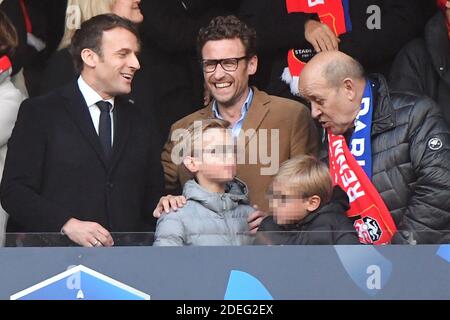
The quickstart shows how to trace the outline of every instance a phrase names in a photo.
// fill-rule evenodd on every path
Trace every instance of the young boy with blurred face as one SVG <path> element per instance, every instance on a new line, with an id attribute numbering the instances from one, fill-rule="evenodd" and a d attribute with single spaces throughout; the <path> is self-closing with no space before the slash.
<path id="1" fill-rule="evenodd" d="M 236 157 L 234 141 L 228 122 L 217 119 L 210 119 L 201 121 L 197 121 L 187 129 L 184 139 L 186 156 L 182 159 L 186 170 L 192 174 L 193 178 L 186 183 L 183 189 L 183 194 L 187 200 L 187 204 L 176 212 L 162 215 L 158 221 L 154 246 L 210 245 L 239 245 L 251 243 L 251 237 L 245 234 L 250 230 L 246 219 L 255 209 L 248 205 L 248 193 L 246 185 L 242 181 L 235 179 L 236 167 Z"/>
<path id="2" fill-rule="evenodd" d="M 305 244 L 358 244 L 359 240 L 352 224 L 344 212 L 349 208 L 347 195 L 338 187 L 333 188 L 331 177 L 327 167 L 313 156 L 300 156 L 285 162 L 274 179 L 269 192 L 269 202 L 273 216 L 266 217 L 261 224 L 256 239 L 256 244 L 290 244 L 294 245 Z"/>

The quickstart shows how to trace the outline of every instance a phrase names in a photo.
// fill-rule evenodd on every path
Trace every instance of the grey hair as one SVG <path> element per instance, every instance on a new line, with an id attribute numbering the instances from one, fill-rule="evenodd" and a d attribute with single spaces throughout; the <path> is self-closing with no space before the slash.
<path id="1" fill-rule="evenodd" d="M 323 69 L 323 76 L 327 81 L 331 87 L 337 88 L 341 86 L 344 79 L 347 78 L 356 79 L 354 80 L 365 78 L 365 72 L 363 66 L 359 62 L 349 56 L 344 59 L 335 59 L 328 63 Z"/>

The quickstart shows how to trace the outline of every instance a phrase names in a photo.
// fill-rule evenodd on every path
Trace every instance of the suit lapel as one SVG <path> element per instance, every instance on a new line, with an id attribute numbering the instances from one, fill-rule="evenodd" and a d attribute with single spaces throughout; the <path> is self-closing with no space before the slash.
<path id="1" fill-rule="evenodd" d="M 131 125 L 131 120 L 130 113 L 133 106 L 125 101 L 120 97 L 116 97 L 115 101 L 114 118 L 114 132 L 113 153 L 110 168 L 112 170 L 119 160 L 122 153 L 127 142 L 130 131 Z"/>
<path id="2" fill-rule="evenodd" d="M 89 143 L 105 167 L 106 168 L 108 167 L 108 163 L 104 155 L 97 132 L 95 130 L 88 108 L 84 99 L 80 91 L 76 82 L 75 82 L 70 86 L 68 86 L 63 89 L 62 94 L 68 101 L 64 106 L 80 130 L 82 134 L 86 139 Z"/>
<path id="3" fill-rule="evenodd" d="M 246 140 L 246 145 L 251 141 L 259 128 L 262 122 L 268 113 L 269 109 L 266 104 L 270 102 L 270 97 L 266 94 L 260 91 L 254 87 L 252 87 L 254 94 L 253 101 L 248 111 L 245 119 L 243 123 L 242 130 L 246 131 L 248 129 L 255 129 L 254 133 Z"/>

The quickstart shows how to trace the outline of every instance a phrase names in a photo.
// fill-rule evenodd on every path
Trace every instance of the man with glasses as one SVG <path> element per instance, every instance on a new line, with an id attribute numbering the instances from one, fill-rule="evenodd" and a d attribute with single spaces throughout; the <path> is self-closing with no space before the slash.
<path id="1" fill-rule="evenodd" d="M 210 92 L 213 99 L 210 105 L 172 124 L 171 132 L 162 154 L 162 163 L 164 168 L 166 188 L 169 193 L 175 193 L 189 178 L 181 166 L 175 163 L 173 154 L 178 141 L 175 133 L 181 129 L 186 128 L 195 121 L 210 118 L 224 119 L 231 123 L 231 128 L 238 145 L 237 176 L 248 184 L 251 204 L 255 204 L 263 211 L 267 211 L 269 207 L 265 194 L 272 177 L 277 172 L 279 164 L 296 155 L 317 153 L 317 134 L 309 110 L 298 102 L 269 95 L 248 84 L 250 76 L 256 74 L 258 62 L 256 52 L 256 33 L 237 18 L 232 16 L 214 18 L 207 27 L 200 30 L 198 38 L 198 49 L 206 87 Z M 161 199 L 154 213 L 158 217 L 163 211 L 168 212 L 170 208 L 176 209 L 184 204 L 184 198 L 168 196 Z M 277 164 L 274 171 L 266 170 L 269 165 L 268 157 Z M 254 229 L 258 226 L 256 214 L 249 219 L 256 219 L 250 227 Z"/>

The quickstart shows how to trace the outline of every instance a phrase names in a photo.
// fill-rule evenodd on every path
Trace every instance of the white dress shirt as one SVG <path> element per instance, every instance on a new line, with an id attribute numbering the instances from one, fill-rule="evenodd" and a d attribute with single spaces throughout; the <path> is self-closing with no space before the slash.
<path id="1" fill-rule="evenodd" d="M 113 116 L 114 104 L 114 98 L 107 100 L 103 100 L 101 96 L 91 87 L 85 82 L 81 75 L 80 76 L 77 81 L 80 90 L 85 100 L 89 110 L 95 130 L 99 135 L 99 123 L 101 111 L 97 106 L 96 103 L 100 101 L 106 101 L 111 103 L 112 107 L 110 112 L 111 122 L 111 141 L 113 144 L 114 132 L 114 120 Z"/>

